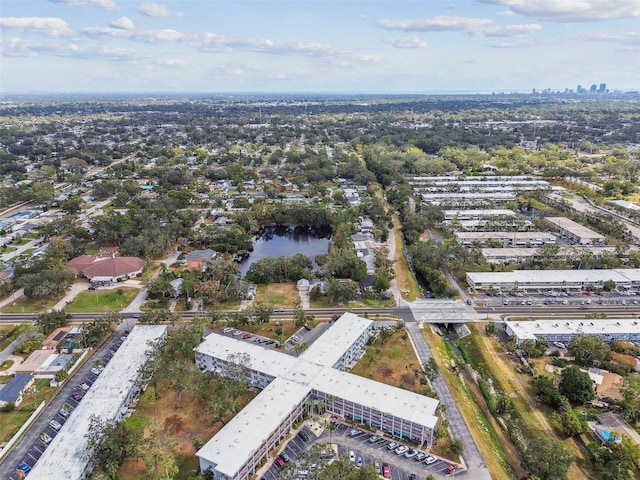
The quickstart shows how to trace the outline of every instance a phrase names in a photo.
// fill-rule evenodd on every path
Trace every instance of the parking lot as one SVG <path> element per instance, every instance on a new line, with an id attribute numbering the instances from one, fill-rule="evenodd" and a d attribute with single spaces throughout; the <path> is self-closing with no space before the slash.
<path id="1" fill-rule="evenodd" d="M 432 473 L 438 478 L 446 476 L 466 476 L 466 472 L 462 469 L 452 473 L 449 468 L 456 468 L 457 464 L 423 452 L 419 452 L 407 446 L 396 453 L 396 449 L 402 445 L 398 442 L 392 441 L 386 438 L 379 438 L 371 432 L 340 423 L 334 423 L 336 427 L 335 431 L 331 432 L 326 428 L 318 437 L 306 426 L 301 429 L 310 440 L 304 441 L 299 435 L 295 435 L 281 451 L 294 463 L 299 456 L 317 442 L 330 443 L 337 446 L 338 455 L 349 458 L 357 465 L 372 465 L 382 477 L 384 473 L 384 465 L 388 466 L 388 478 L 395 480 L 403 480 L 424 479 L 427 474 Z M 261 480 L 277 480 L 280 469 L 274 462 L 263 476 Z M 293 471 L 297 472 L 306 467 L 301 466 Z M 302 479 L 304 475 L 293 476 Z"/>
<path id="2" fill-rule="evenodd" d="M 97 379 L 105 365 L 109 362 L 126 337 L 118 335 L 106 342 L 106 348 L 100 347 L 105 353 L 97 357 L 101 362 L 103 366 L 94 366 L 95 359 L 82 366 L 78 373 L 72 377 L 60 393 L 65 395 L 61 407 L 55 410 L 48 408 L 38 420 L 38 425 L 44 420 L 44 428 L 40 427 L 35 433 L 34 440 L 31 440 L 27 451 L 17 463 L 15 467 L 7 478 L 11 480 L 18 480 L 25 475 L 18 474 L 18 470 L 27 475 L 43 454 L 45 450 L 71 416 L 74 410 L 82 400 L 86 392 L 90 389 Z M 25 441 L 29 439 L 31 435 L 26 435 Z"/>

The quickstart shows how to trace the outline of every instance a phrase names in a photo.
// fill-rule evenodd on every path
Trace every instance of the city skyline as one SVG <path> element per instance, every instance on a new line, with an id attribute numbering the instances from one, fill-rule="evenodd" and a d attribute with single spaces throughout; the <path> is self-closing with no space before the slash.
<path id="1" fill-rule="evenodd" d="M 640 35 L 635 27 L 640 16 L 639 0 L 568 0 L 557 2 L 545 0 L 413 1 L 334 1 L 305 0 L 282 2 L 266 1 L 156 2 L 109 0 L 5 0 L 0 18 L 0 89 L 1 93 L 58 92 L 254 92 L 397 93 L 521 91 L 575 89 L 577 85 L 607 84 L 609 91 L 637 89 L 640 84 L 635 65 L 640 46 Z"/>

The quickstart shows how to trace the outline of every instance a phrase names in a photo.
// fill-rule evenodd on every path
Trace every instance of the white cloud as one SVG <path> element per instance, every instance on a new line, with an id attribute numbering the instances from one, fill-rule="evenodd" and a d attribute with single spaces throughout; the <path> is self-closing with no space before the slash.
<path id="1" fill-rule="evenodd" d="M 412 31 L 417 32 L 450 31 L 462 31 L 472 35 L 485 36 L 509 36 L 522 35 L 534 32 L 540 30 L 542 26 L 535 24 L 509 25 L 493 25 L 493 20 L 488 18 L 468 17 L 447 17 L 441 16 L 437 17 L 412 20 L 397 20 L 397 21 L 385 19 L 378 20 L 377 24 L 383 28 L 390 30 Z"/>
<path id="2" fill-rule="evenodd" d="M 587 38 L 591 40 L 616 43 L 624 45 L 640 45 L 640 32 L 629 32 L 627 33 L 614 34 L 604 33 L 593 33 L 588 35 Z"/>
<path id="3" fill-rule="evenodd" d="M 640 17 L 640 2 L 636 0 L 479 0 L 483 3 L 506 6 L 510 8 L 514 13 L 539 19 L 561 22 L 574 21 L 595 21 L 622 18 Z"/>
<path id="4" fill-rule="evenodd" d="M 107 10 L 114 10 L 117 6 L 113 0 L 50 0 L 51 2 L 56 3 L 61 3 L 72 6 L 79 6 L 86 5 L 95 6 Z"/>
<path id="5" fill-rule="evenodd" d="M 154 17 L 184 16 L 179 12 L 175 12 L 163 5 L 158 3 L 152 2 L 143 2 L 139 7 L 138 11 L 144 15 Z"/>
<path id="6" fill-rule="evenodd" d="M 174 42 L 186 39 L 189 37 L 183 33 L 173 29 L 162 29 L 160 30 L 153 30 L 139 31 L 132 34 L 131 38 L 138 41 L 151 43 L 164 42 Z"/>
<path id="7" fill-rule="evenodd" d="M 539 24 L 514 24 L 512 25 L 483 27 L 472 33 L 482 36 L 503 37 L 507 37 L 532 33 L 543 29 Z"/>
<path id="8" fill-rule="evenodd" d="M 135 26 L 133 22 L 127 17 L 123 16 L 111 22 L 110 21 L 110 26 L 117 29 L 130 30 L 134 30 Z"/>
<path id="9" fill-rule="evenodd" d="M 390 44 L 396 48 L 410 49 L 419 48 L 427 48 L 427 43 L 417 35 L 412 36 L 408 36 L 391 38 L 386 38 L 385 42 Z"/>
<path id="10" fill-rule="evenodd" d="M 428 18 L 413 20 L 395 20 L 384 19 L 378 20 L 377 24 L 383 28 L 389 30 L 416 31 L 424 32 L 431 31 L 467 31 L 479 28 L 492 23 L 491 19 L 468 17 L 439 16 L 439 17 Z"/>
<path id="11" fill-rule="evenodd" d="M 9 37 L 1 41 L 0 48 L 2 55 L 10 57 L 29 57 L 36 56 L 40 54 L 46 54 L 58 56 L 73 56 L 78 54 L 81 50 L 79 46 L 75 44 L 66 42 L 34 42 L 14 37 Z"/>
<path id="12" fill-rule="evenodd" d="M 82 34 L 88 37 L 95 39 L 103 37 L 125 38 L 130 37 L 132 32 L 130 31 L 119 28 L 93 27 L 86 27 L 81 30 Z"/>
<path id="13" fill-rule="evenodd" d="M 68 23 L 61 18 L 49 17 L 8 17 L 4 18 L 0 18 L 0 27 L 10 29 L 20 29 L 24 31 L 37 33 L 52 37 L 62 37 L 71 35 L 72 33 Z"/>
<path id="14" fill-rule="evenodd" d="M 166 66 L 185 66 L 185 62 L 179 59 L 173 59 L 141 52 L 133 49 L 104 46 L 86 48 L 73 43 L 63 41 L 35 42 L 13 37 L 7 37 L 0 42 L 0 52 L 3 56 L 12 57 L 34 57 L 43 55 L 73 58 L 83 60 L 90 60 L 103 59 L 108 61 L 147 64 Z"/>

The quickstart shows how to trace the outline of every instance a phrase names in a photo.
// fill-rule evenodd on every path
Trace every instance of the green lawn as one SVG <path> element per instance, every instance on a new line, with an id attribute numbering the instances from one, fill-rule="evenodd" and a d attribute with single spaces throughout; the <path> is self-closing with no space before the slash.
<path id="1" fill-rule="evenodd" d="M 103 312 L 110 312 L 119 311 L 126 307 L 135 297 L 138 293 L 139 289 L 127 287 L 119 287 L 115 289 L 99 289 L 92 291 L 85 291 L 78 294 L 70 304 L 64 309 L 70 313 Z"/>
<path id="2" fill-rule="evenodd" d="M 25 250 L 19 255 L 22 257 L 26 257 L 31 256 L 31 254 L 37 249 L 35 248 L 30 248 Z"/>
<path id="3" fill-rule="evenodd" d="M 4 313 L 37 313 L 46 311 L 55 305 L 60 300 L 60 296 L 55 298 L 50 297 L 30 298 L 23 296 L 18 298 L 13 302 L 5 306 L 0 310 Z"/>
<path id="4" fill-rule="evenodd" d="M 12 326 L 7 325 L 5 326 L 0 326 L 0 351 L 4 350 L 8 345 L 20 335 L 24 332 L 29 329 L 30 325 L 31 324 L 23 323 L 18 325 Z"/>

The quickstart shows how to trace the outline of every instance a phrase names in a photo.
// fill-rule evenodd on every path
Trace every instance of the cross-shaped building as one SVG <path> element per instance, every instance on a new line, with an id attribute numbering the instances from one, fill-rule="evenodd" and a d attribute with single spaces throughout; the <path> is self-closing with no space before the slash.
<path id="1" fill-rule="evenodd" d="M 263 389 L 255 398 L 196 453 L 202 471 L 211 470 L 215 480 L 246 480 L 273 455 L 279 443 L 289 435 L 294 425 L 309 406 L 313 404 L 338 417 L 358 422 L 398 437 L 405 438 L 430 446 L 438 418 L 435 414 L 439 402 L 435 399 L 344 372 L 352 363 L 361 357 L 365 346 L 373 331 L 374 322 L 346 312 L 298 358 L 250 342 L 212 333 L 196 349 L 196 363 L 203 370 L 225 375 L 243 373 L 251 386 Z"/>

